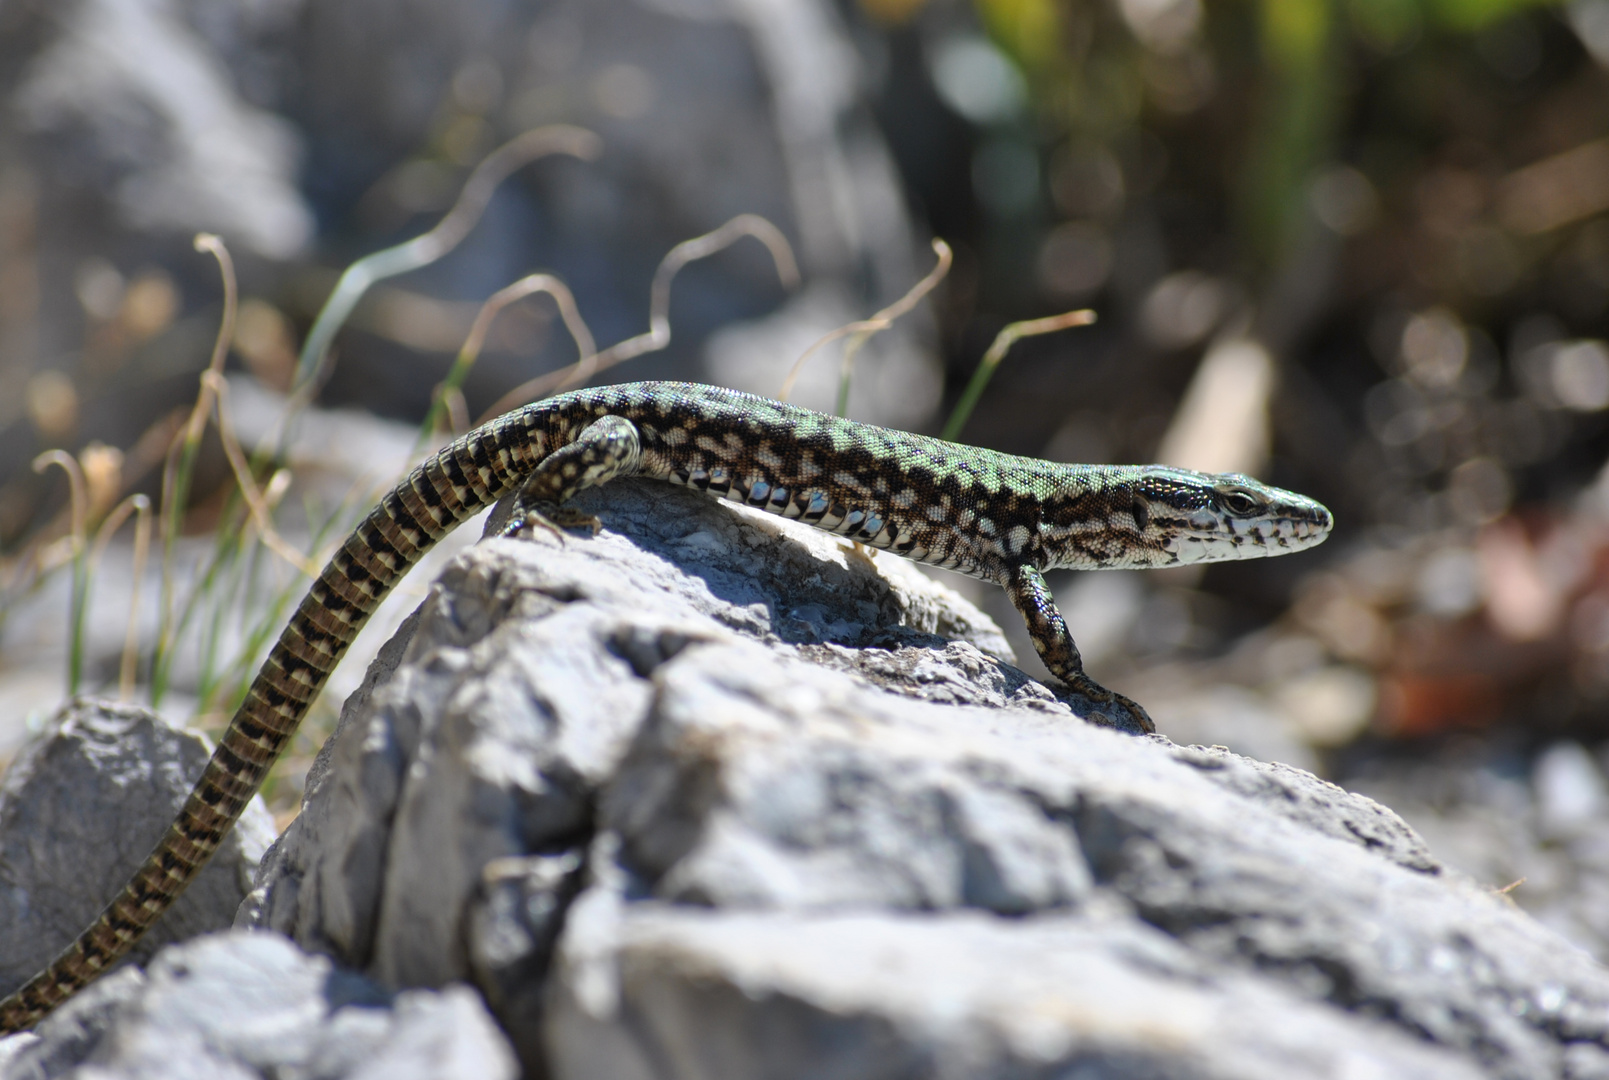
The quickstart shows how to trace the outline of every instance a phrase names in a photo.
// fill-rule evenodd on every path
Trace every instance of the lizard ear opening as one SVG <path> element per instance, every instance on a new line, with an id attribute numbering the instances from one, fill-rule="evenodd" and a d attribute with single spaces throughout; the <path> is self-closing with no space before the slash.
<path id="1" fill-rule="evenodd" d="M 1133 518 L 1137 531 L 1142 534 L 1146 532 L 1149 522 L 1149 509 L 1147 501 L 1142 496 L 1135 494 L 1132 498 L 1130 506 L 1130 512 Z"/>

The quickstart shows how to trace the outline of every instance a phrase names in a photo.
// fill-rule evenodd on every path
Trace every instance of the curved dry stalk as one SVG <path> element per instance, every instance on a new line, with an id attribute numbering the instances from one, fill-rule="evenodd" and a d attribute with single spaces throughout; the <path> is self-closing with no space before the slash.
<path id="1" fill-rule="evenodd" d="M 221 238 L 213 234 L 203 232 L 196 235 L 193 242 L 195 250 L 212 254 L 218 263 L 224 291 L 224 305 L 217 334 L 207 370 L 214 373 L 220 373 L 233 340 L 238 310 L 238 284 L 232 258 Z M 205 423 L 204 410 L 199 417 L 192 415 L 191 424 L 199 426 Z"/>
<path id="2" fill-rule="evenodd" d="M 942 239 L 936 238 L 931 243 L 938 260 L 933 269 L 900 298 L 868 319 L 854 322 L 831 331 L 810 346 L 795 362 L 776 397 L 783 401 L 788 400 L 806 362 L 825 345 L 847 336 L 856 335 L 846 348 L 842 366 L 838 413 L 843 414 L 846 402 L 848 380 L 855 353 L 871 336 L 892 326 L 895 320 L 907 313 L 946 277 L 953 263 L 953 251 Z"/>
<path id="3" fill-rule="evenodd" d="M 221 442 L 253 521 L 267 547 L 282 559 L 308 577 L 317 578 L 320 567 L 282 537 L 272 523 L 272 508 L 252 478 L 249 463 L 234 433 L 225 408 L 228 387 L 221 376 L 209 372 L 206 376 L 217 403 L 216 415 Z"/>
<path id="4" fill-rule="evenodd" d="M 32 466 L 34 472 L 42 475 L 52 464 L 61 467 L 67 475 L 69 483 L 70 511 L 70 535 L 72 552 L 76 555 L 82 550 L 87 531 L 87 521 L 89 506 L 88 484 L 79 462 L 69 453 L 60 449 L 53 449 L 40 454 L 33 459 Z"/>
<path id="5" fill-rule="evenodd" d="M 270 511 L 275 511 L 288 491 L 294 476 L 289 468 L 280 468 L 275 471 L 263 489 L 263 501 L 266 508 Z"/>
<path id="6" fill-rule="evenodd" d="M 206 373 L 220 374 L 233 337 L 238 305 L 238 291 L 237 280 L 231 256 L 220 238 L 210 233 L 198 233 L 193 241 L 195 250 L 212 254 L 217 260 L 224 293 L 223 311 Z M 203 435 L 206 421 L 212 407 L 205 373 L 200 380 L 200 391 L 182 433 L 181 440 L 177 440 L 164 463 L 163 487 L 165 500 L 173 478 L 174 454 L 179 446 L 194 447 Z"/>
<path id="7" fill-rule="evenodd" d="M 91 583 L 112 537 L 131 513 L 137 515 L 130 606 L 119 670 L 119 701 L 128 702 L 132 697 L 137 659 L 139 601 L 144 567 L 148 552 L 150 525 L 150 499 L 143 494 L 136 493 L 121 501 L 107 516 L 99 527 L 89 560 L 87 580 Z"/>
<path id="8" fill-rule="evenodd" d="M 31 463 L 35 473 L 44 473 L 52 464 L 61 467 L 69 478 L 70 524 L 69 544 L 72 566 L 72 586 L 70 595 L 69 632 L 68 695 L 73 697 L 79 691 L 83 662 L 83 625 L 88 584 L 85 560 L 85 544 L 89 506 L 88 485 L 80 463 L 66 451 L 55 449 L 38 455 Z"/>
<path id="9" fill-rule="evenodd" d="M 420 440 L 425 440 L 435 431 L 443 408 L 451 409 L 449 395 L 461 387 L 482 349 L 495 317 L 511 303 L 538 292 L 545 293 L 553 298 L 565 326 L 577 346 L 580 363 L 595 355 L 595 339 L 581 315 L 571 292 L 561 280 L 551 274 L 539 273 L 529 275 L 500 290 L 483 303 L 454 364 L 440 386 L 437 398 L 421 429 Z M 455 416 L 451 421 L 456 432 L 468 428 L 467 405 L 462 422 Z M 461 393 L 457 399 L 462 404 Z"/>
<path id="10" fill-rule="evenodd" d="M 92 571 L 98 568 L 112 537 L 130 515 L 138 511 L 144 512 L 149 510 L 149 498 L 142 494 L 134 494 L 123 500 L 105 517 L 97 530 L 89 558 L 89 565 Z"/>
<path id="11" fill-rule="evenodd" d="M 678 272 L 690 263 L 714 255 L 745 236 L 762 242 L 771 255 L 781 284 L 790 291 L 800 283 L 798 265 L 788 241 L 774 224 L 756 214 L 739 214 L 715 230 L 676 245 L 659 263 L 651 286 L 649 332 L 625 340 L 600 353 L 584 357 L 573 364 L 525 382 L 504 395 L 479 418 L 481 423 L 513 408 L 582 383 L 602 371 L 636 357 L 666 348 L 671 340 L 669 313 L 671 283 Z"/>
<path id="12" fill-rule="evenodd" d="M 593 160 L 601 153 L 602 142 L 595 133 L 570 125 L 551 125 L 530 130 L 499 147 L 478 164 L 466 182 L 455 204 L 433 229 L 409 241 L 374 253 L 347 266 L 310 329 L 298 362 L 291 405 L 293 413 L 308 402 L 328 375 L 330 344 L 363 295 L 374 283 L 429 265 L 456 247 L 478 222 L 497 187 L 518 168 L 549 154 L 565 154 L 583 160 Z"/>
<path id="13" fill-rule="evenodd" d="M 798 286 L 800 279 L 797 263 L 789 243 L 777 227 L 768 220 L 756 214 L 742 214 L 730 220 L 714 231 L 678 244 L 661 261 L 651 285 L 650 300 L 650 332 L 614 346 L 608 353 L 619 353 L 616 362 L 665 347 L 670 339 L 669 308 L 671 283 L 678 272 L 690 263 L 714 255 L 744 236 L 753 237 L 765 245 L 772 256 L 780 283 L 790 292 Z"/>
<path id="14" fill-rule="evenodd" d="M 160 600 L 157 639 L 153 652 L 153 700 L 159 701 L 163 692 L 163 663 L 172 633 L 173 594 L 173 560 L 183 506 L 187 502 L 193 470 L 208 417 L 213 407 L 209 378 L 219 378 L 232 340 L 238 307 L 238 286 L 232 259 L 223 241 L 214 234 L 198 233 L 193 242 L 196 250 L 211 254 L 218 262 L 223 292 L 223 311 L 208 366 L 200 377 L 197 397 L 189 416 L 164 456 L 161 480 L 158 520 L 163 545 Z"/>
<path id="15" fill-rule="evenodd" d="M 1089 309 L 1081 309 L 1053 316 L 1010 323 L 999 332 L 984 356 L 939 437 L 953 442 L 958 437 L 992 375 L 1014 343 L 1021 338 L 1040 335 L 1074 327 L 1090 325 L 1096 321 L 1096 313 Z"/>

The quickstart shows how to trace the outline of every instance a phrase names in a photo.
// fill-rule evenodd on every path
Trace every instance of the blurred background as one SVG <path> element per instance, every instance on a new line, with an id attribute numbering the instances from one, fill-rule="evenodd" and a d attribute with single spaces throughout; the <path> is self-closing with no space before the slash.
<path id="1" fill-rule="evenodd" d="M 1609 959 L 1609 39 L 1609 0 L 322 0 L 7 0 L 0 12 L 0 755 L 51 713 L 66 687 L 131 695 L 216 724 L 304 582 L 245 510 L 217 427 L 198 446 L 191 484 L 143 563 L 114 510 L 133 493 L 161 506 L 163 464 L 191 412 L 224 310 L 217 263 L 191 245 L 201 229 L 226 242 L 241 279 L 222 408 L 290 547 L 314 553 L 397 475 L 483 300 L 532 270 L 561 278 L 600 348 L 648 332 L 650 285 L 666 252 L 742 213 L 762 214 L 792 243 L 803 281 L 790 289 L 764 246 L 747 239 L 682 269 L 671 293 L 669 343 L 599 378 L 691 378 L 776 395 L 793 361 L 822 334 L 894 302 L 933 268 L 932 237 L 952 246 L 955 262 L 939 288 L 856 356 L 848 415 L 936 433 L 995 334 L 1009 322 L 1092 306 L 1098 324 L 1018 343 L 964 427 L 963 442 L 1072 462 L 1145 462 L 1246 472 L 1326 501 L 1339 522 L 1328 545 L 1289 559 L 1144 574 L 1062 574 L 1051 581 L 1094 675 L 1144 701 L 1167 734 L 1313 770 L 1400 810 L 1442 857 Z M 510 137 L 558 123 L 599 135 L 596 156 L 544 156 L 513 173 L 460 245 L 436 263 L 373 287 L 341 329 L 317 402 L 289 429 L 282 424 L 303 338 L 347 264 L 433 227 L 479 162 Z M 575 361 L 578 351 L 549 297 L 530 297 L 502 311 L 445 424 L 463 426 L 516 386 Z M 275 798 L 292 815 L 305 763 L 363 665 L 362 646 L 335 682 Z M 808 364 L 792 400 L 832 410 L 841 366 L 832 348 Z M 1025 669 L 1037 663 L 1000 591 L 953 579 L 1016 637 Z M 76 534 L 67 468 L 32 464 L 49 450 L 67 451 L 82 477 Z M 398 601 L 417 604 L 428 567 Z"/>

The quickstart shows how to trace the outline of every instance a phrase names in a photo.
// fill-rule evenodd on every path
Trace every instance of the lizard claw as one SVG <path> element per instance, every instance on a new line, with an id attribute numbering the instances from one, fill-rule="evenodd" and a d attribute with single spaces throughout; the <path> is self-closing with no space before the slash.
<path id="1" fill-rule="evenodd" d="M 1150 734 L 1156 732 L 1156 727 L 1146 710 L 1135 701 L 1101 686 L 1086 675 L 1079 675 L 1067 681 L 1073 695 L 1089 706 L 1087 720 L 1136 734 Z"/>
<path id="2" fill-rule="evenodd" d="M 601 528 L 601 523 L 597 517 L 565 506 L 547 506 L 543 507 L 529 507 L 513 515 L 501 534 L 506 537 L 513 537 L 528 529 L 542 528 L 551 532 L 562 543 L 564 539 L 564 531 L 570 529 L 588 529 L 594 536 Z"/>

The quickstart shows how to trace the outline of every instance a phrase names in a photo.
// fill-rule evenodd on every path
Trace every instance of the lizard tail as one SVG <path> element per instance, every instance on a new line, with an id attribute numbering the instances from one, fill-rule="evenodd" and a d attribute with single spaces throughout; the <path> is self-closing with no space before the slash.
<path id="1" fill-rule="evenodd" d="M 172 826 L 132 879 L 89 928 L 30 981 L 0 1002 L 0 1032 L 9 1033 L 31 1027 L 71 994 L 119 961 L 180 895 L 206 864 L 262 783 L 356 635 L 391 589 L 433 545 L 460 523 L 507 493 L 543 452 L 543 406 L 531 406 L 471 432 L 420 464 L 374 508 L 346 539 L 312 585 L 267 658 Z"/>

